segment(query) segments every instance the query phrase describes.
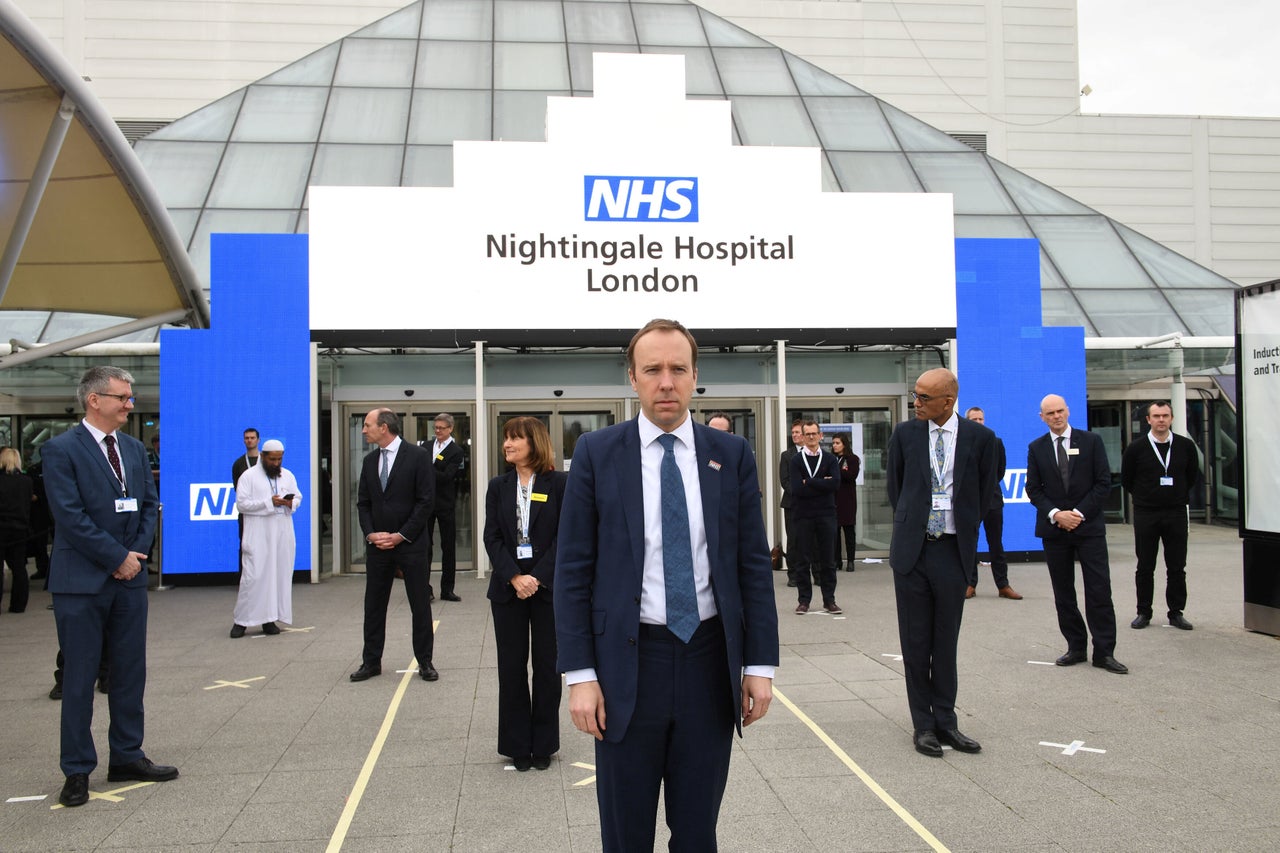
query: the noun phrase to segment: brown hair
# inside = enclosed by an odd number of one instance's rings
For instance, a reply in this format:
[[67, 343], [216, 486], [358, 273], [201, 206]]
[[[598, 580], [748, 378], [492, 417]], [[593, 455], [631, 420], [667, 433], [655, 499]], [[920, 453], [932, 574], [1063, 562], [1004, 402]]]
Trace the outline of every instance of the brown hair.
[[686, 327], [677, 321], [665, 319], [653, 319], [635, 333], [626, 350], [626, 356], [629, 373], [634, 374], [635, 362], [635, 348], [638, 341], [645, 335], [653, 331], [676, 332], [682, 333], [690, 345], [691, 353], [691, 368], [697, 370], [698, 346], [696, 340]]
[[540, 419], [529, 416], [517, 416], [506, 421], [503, 426], [503, 438], [525, 438], [530, 444], [530, 465], [536, 473], [543, 473], [555, 470], [554, 454], [548, 429]]

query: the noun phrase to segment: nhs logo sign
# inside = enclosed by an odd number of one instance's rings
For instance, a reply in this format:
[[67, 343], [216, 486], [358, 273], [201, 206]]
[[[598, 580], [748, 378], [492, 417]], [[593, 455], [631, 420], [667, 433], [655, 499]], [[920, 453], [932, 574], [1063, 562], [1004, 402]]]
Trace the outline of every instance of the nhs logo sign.
[[194, 521], [210, 521], [233, 520], [238, 517], [235, 492], [232, 483], [190, 483], [190, 509], [189, 520]]
[[694, 177], [617, 176], [586, 175], [584, 179], [584, 217], [587, 221], [656, 222], [698, 222], [698, 179]]
[[1005, 503], [1030, 503], [1025, 491], [1027, 475], [1026, 469], [1007, 469], [1000, 486], [1003, 498]]

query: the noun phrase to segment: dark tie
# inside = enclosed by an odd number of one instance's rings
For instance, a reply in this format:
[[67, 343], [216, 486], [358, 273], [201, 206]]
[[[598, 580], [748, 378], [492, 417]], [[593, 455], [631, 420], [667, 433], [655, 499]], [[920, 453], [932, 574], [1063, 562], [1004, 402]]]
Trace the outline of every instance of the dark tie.
[[389, 476], [388, 462], [389, 450], [385, 448], [381, 450], [381, 463], [379, 477], [382, 490], [385, 491]]
[[[942, 469], [945, 464], [945, 451], [942, 428], [937, 428], [934, 450], [934, 464], [930, 465], [931, 475], [931, 491], [935, 494], [943, 491], [942, 484], [939, 479], [937, 471]], [[945, 519], [943, 510], [932, 508], [933, 503], [931, 494], [931, 508], [927, 524], [927, 533], [932, 536], [939, 536], [945, 532]]]
[[1056, 453], [1057, 461], [1062, 481], [1065, 486], [1069, 485], [1069, 479], [1068, 458], [1064, 444], [1065, 436], [1057, 436], [1057, 449]]
[[124, 481], [119, 456], [115, 447], [116, 439], [113, 435], [106, 435], [103, 440], [106, 445], [107, 451], [107, 457], [117, 479], [123, 485]]
[[667, 628], [687, 644], [700, 624], [694, 581], [690, 533], [683, 480], [675, 458], [673, 448], [676, 437], [672, 434], [663, 434], [656, 439], [663, 445], [664, 454], [661, 466], [661, 519], [667, 619]]

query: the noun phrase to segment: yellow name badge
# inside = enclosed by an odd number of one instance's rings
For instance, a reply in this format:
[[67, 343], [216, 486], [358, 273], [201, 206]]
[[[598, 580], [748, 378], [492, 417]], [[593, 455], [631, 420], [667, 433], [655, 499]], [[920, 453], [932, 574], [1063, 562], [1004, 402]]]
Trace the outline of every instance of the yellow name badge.
[[530, 500], [536, 502], [547, 502], [547, 494], [541, 493], [531, 493]]
[[435, 456], [435, 460], [441, 461], [445, 460], [442, 454], [438, 454]]

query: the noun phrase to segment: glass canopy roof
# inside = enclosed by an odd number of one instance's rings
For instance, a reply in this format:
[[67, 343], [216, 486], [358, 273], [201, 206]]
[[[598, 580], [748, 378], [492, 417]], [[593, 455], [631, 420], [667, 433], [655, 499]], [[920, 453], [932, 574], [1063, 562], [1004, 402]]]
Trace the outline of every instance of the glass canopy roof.
[[207, 286], [209, 234], [216, 232], [306, 233], [309, 185], [451, 186], [453, 140], [543, 140], [547, 96], [591, 94], [593, 52], [681, 53], [685, 58], [689, 98], [731, 99], [735, 144], [821, 147], [825, 190], [851, 192], [948, 192], [954, 194], [957, 237], [1033, 237], [1040, 241], [1045, 323], [1084, 326], [1089, 336], [1232, 335], [1234, 283], [748, 32], [689, 3], [600, 0], [420, 0], [138, 141], [136, 148]]

